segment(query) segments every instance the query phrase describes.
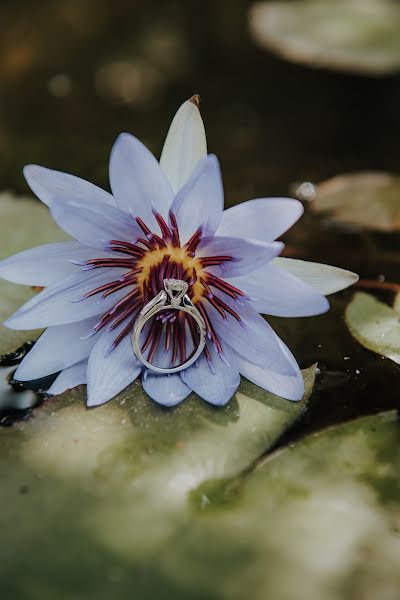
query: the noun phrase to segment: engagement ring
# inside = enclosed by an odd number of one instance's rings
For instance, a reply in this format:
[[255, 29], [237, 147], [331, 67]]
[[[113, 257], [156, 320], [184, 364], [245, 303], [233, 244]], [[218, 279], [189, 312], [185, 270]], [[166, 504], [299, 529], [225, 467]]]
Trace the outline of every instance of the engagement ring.
[[[202, 352], [204, 348], [206, 339], [206, 325], [202, 316], [198, 310], [191, 301], [187, 293], [189, 285], [184, 281], [175, 279], [164, 279], [164, 290], [160, 291], [153, 299], [148, 302], [140, 312], [134, 327], [132, 341], [135, 354], [142, 364], [152, 371], [163, 374], [175, 373], [184, 370], [195, 362]], [[159, 367], [147, 361], [142, 352], [140, 345], [140, 340], [141, 334], [147, 322], [158, 314], [164, 311], [181, 311], [186, 313], [192, 317], [197, 326], [199, 334], [197, 344], [192, 353], [186, 361], [179, 365], [168, 368]]]

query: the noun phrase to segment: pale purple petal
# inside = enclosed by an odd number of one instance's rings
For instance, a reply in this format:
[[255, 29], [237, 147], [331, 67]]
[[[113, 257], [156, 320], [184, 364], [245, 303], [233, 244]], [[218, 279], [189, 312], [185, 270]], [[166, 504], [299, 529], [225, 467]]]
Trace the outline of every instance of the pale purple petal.
[[[155, 373], [149, 369], [145, 369], [142, 374], [142, 381], [143, 387], [147, 394], [156, 402], [164, 406], [174, 406], [183, 400], [190, 394], [191, 390], [181, 379], [179, 373], [164, 375]], [[168, 352], [165, 351], [165, 332], [164, 330], [151, 363], [156, 366], [163, 368], [168, 368], [171, 364], [173, 351], [171, 346]], [[193, 344], [187, 325], [186, 328], [186, 345], [187, 355], [190, 355], [193, 349]], [[143, 331], [142, 344], [147, 336], [147, 332]]]
[[73, 388], [79, 385], [87, 383], [87, 368], [88, 364], [86, 359], [74, 365], [63, 370], [56, 379], [47, 391], [48, 394], [53, 395], [60, 395], [65, 391]]
[[299, 368], [293, 370], [293, 374], [282, 374], [263, 366], [257, 365], [249, 361], [243, 356], [238, 353], [234, 353], [234, 364], [241, 374], [253, 383], [276, 395], [291, 401], [297, 401], [301, 400], [304, 394], [304, 382]]
[[236, 286], [251, 298], [251, 305], [259, 313], [285, 317], [303, 317], [321, 314], [329, 310], [329, 303], [325, 296], [321, 294], [300, 279], [270, 263], [247, 275], [233, 279], [231, 283]]
[[80, 272], [50, 286], [32, 298], [20, 308], [4, 323], [7, 327], [18, 330], [33, 329], [58, 325], [80, 321], [108, 311], [123, 297], [131, 291], [132, 287], [124, 288], [115, 292], [104, 299], [95, 296], [82, 300], [84, 295], [94, 289], [104, 284], [118, 279], [127, 270], [114, 268], [101, 269]]
[[88, 364], [88, 382], [87, 393], [88, 397], [87, 402], [87, 406], [97, 406], [105, 403], [113, 398], [136, 379], [142, 370], [142, 365], [137, 359], [133, 352], [131, 341], [131, 335], [127, 335], [114, 349], [111, 349], [114, 341], [126, 324], [124, 323], [113, 331], [103, 333], [90, 354]]
[[182, 380], [179, 373], [164, 375], [157, 374], [149, 370], [148, 370], [146, 375], [142, 375], [142, 383], [145, 391], [153, 400], [159, 404], [167, 407], [171, 407], [176, 405], [183, 401], [191, 392], [191, 390]]
[[[93, 258], [109, 258], [111, 253], [94, 249], [75, 241], [52, 243], [32, 248], [0, 261], [0, 277], [16, 283], [29, 285], [46, 287], [80, 270], [81, 267], [71, 261], [84, 261]], [[123, 255], [113, 253], [114, 258]]]
[[141, 218], [153, 230], [156, 223], [153, 213], [153, 209], [159, 212], [166, 218], [173, 199], [173, 193], [170, 185], [158, 162], [150, 151], [135, 137], [127, 133], [121, 133], [117, 139], [112, 150], [110, 160], [110, 183], [116, 202], [121, 209]]
[[181, 244], [186, 243], [200, 225], [204, 236], [210, 236], [214, 234], [220, 223], [223, 210], [223, 188], [219, 164], [217, 158], [213, 155], [208, 155], [200, 160], [190, 178], [180, 190], [175, 198], [171, 209], [178, 222]]
[[24, 169], [24, 175], [28, 184], [37, 197], [43, 202], [50, 207], [54, 202], [62, 202], [64, 198], [70, 198], [82, 204], [99, 203], [106, 203], [115, 207], [115, 201], [111, 194], [87, 181], [67, 173], [60, 172], [36, 165], [27, 165]]
[[207, 361], [203, 351], [196, 364], [181, 372], [181, 378], [190, 388], [202, 398], [213, 405], [223, 406], [231, 399], [240, 383], [240, 375], [237, 368], [231, 362], [232, 351], [224, 344], [224, 361], [215, 351], [210, 343], [208, 342], [211, 358], [211, 367]]
[[253, 241], [248, 241], [233, 237], [208, 237], [202, 239], [196, 252], [196, 258], [218, 256], [230, 256], [234, 260], [224, 262], [219, 265], [207, 267], [206, 270], [219, 277], [236, 277], [253, 271], [275, 257], [282, 252], [284, 245], [280, 242], [274, 242], [268, 243]]
[[255, 239], [265, 241], [272, 241], [278, 238], [294, 224], [301, 216], [304, 210], [302, 204], [297, 200], [286, 198], [261, 198], [248, 201], [237, 205], [224, 211], [221, 222], [216, 233], [220, 236], [231, 236], [249, 239]]
[[236, 300], [226, 297], [223, 301], [241, 316], [241, 322], [237, 321], [234, 317], [228, 314], [225, 319], [211, 306], [207, 306], [207, 311], [210, 317], [217, 336], [239, 353], [246, 357], [249, 361], [281, 374], [292, 375], [296, 373], [298, 368], [296, 362], [291, 354], [283, 348], [280, 340], [271, 327], [251, 306], [248, 301]]
[[94, 336], [83, 339], [79, 338], [88, 336], [96, 322], [96, 318], [87, 319], [87, 320], [60, 326], [50, 327], [43, 333], [32, 348], [25, 357], [19, 366], [15, 374], [14, 379], [21, 381], [28, 381], [38, 379], [60, 371], [88, 357], [96, 341], [96, 337]]
[[72, 199], [64, 198], [62, 202], [57, 202], [51, 206], [51, 213], [55, 221], [61, 228], [80, 242], [94, 248], [103, 248], [105, 243], [113, 239], [122, 240], [127, 242], [134, 243], [137, 239], [143, 235], [141, 230], [133, 216], [105, 203], [101, 204], [83, 206], [76, 202]]

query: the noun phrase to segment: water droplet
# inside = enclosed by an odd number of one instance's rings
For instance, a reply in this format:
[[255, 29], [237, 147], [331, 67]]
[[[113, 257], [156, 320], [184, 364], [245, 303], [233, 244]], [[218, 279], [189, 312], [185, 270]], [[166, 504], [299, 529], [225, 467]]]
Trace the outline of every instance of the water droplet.
[[295, 194], [299, 200], [306, 201], [313, 201], [316, 197], [316, 189], [313, 183], [308, 181], [300, 184], [297, 188]]

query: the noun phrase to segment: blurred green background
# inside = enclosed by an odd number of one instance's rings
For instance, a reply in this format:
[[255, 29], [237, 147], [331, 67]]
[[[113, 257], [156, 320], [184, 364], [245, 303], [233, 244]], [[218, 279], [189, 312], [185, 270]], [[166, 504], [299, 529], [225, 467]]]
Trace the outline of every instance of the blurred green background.
[[294, 181], [323, 179], [339, 172], [360, 169], [397, 170], [400, 162], [400, 76], [369, 77], [327, 71], [290, 64], [257, 45], [249, 25], [249, 15], [254, 3], [246, 0], [216, 0], [208, 2], [167, 0], [0, 0], [0, 170], [3, 189], [27, 192], [21, 167], [32, 162], [74, 173], [102, 185], [107, 185], [107, 164], [110, 148], [118, 133], [126, 130], [139, 136], [158, 156], [171, 118], [181, 102], [196, 92], [202, 96], [202, 113], [206, 124], [210, 150], [218, 155], [222, 163], [228, 204], [235, 203], [254, 195], [287, 194], [289, 184]]

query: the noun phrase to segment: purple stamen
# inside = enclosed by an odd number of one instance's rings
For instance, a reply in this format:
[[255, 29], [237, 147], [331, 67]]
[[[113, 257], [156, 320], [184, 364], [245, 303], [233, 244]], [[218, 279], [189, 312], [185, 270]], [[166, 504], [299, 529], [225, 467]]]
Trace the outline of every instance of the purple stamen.
[[[244, 326], [238, 313], [218, 296], [218, 292], [225, 294], [240, 304], [240, 299], [247, 298], [242, 291], [211, 273], [202, 271], [202, 269], [213, 266], [223, 267], [225, 262], [236, 261], [234, 257], [222, 255], [199, 257], [201, 267], [198, 272], [184, 262], [173, 258], [173, 247], [181, 248], [178, 224], [174, 213], [169, 214], [170, 226], [158, 212], [154, 211], [154, 215], [162, 235], [152, 232], [142, 219], [134, 217], [143, 233], [143, 237], [136, 239], [135, 243], [119, 240], [111, 240], [104, 243], [104, 250], [110, 252], [110, 256], [82, 261], [69, 261], [83, 269], [110, 268], [127, 269], [123, 275], [86, 293], [84, 297], [73, 301], [80, 302], [99, 294], [99, 302], [126, 287], [128, 293], [105, 312], [85, 339], [94, 335], [105, 327], [108, 333], [124, 326], [108, 350], [108, 354], [131, 332], [140, 310], [164, 288], [164, 279], [177, 278], [189, 283], [188, 293], [190, 298], [198, 297], [199, 290], [192, 287], [200, 282], [202, 300], [195, 299], [195, 304], [206, 324], [207, 337], [211, 340], [214, 349], [225, 364], [230, 366], [222, 352], [222, 347], [205, 307], [207, 301], [226, 320], [228, 315], [234, 317], [240, 325]], [[149, 363], [153, 360], [164, 334], [164, 352], [165, 357], [171, 351], [171, 367], [185, 361], [188, 354], [188, 342], [196, 348], [199, 338], [198, 327], [191, 316], [174, 310], [168, 310], [156, 315], [150, 324], [142, 352], [147, 351]], [[198, 228], [183, 248], [187, 257], [195, 257], [197, 248], [202, 238], [202, 229]], [[150, 268], [146, 267], [146, 254], [162, 251], [159, 263], [150, 262]], [[216, 374], [208, 346], [203, 351], [212, 373]], [[187, 339], [187, 330], [191, 338]]]

